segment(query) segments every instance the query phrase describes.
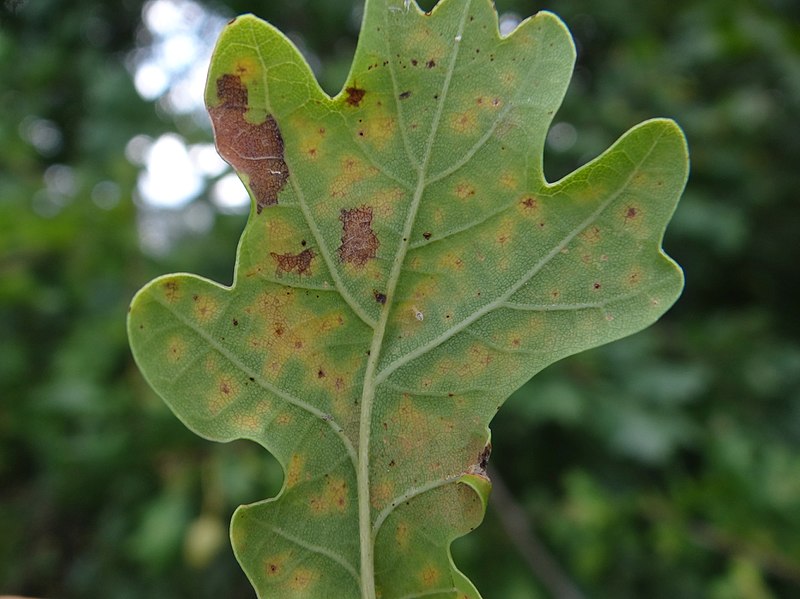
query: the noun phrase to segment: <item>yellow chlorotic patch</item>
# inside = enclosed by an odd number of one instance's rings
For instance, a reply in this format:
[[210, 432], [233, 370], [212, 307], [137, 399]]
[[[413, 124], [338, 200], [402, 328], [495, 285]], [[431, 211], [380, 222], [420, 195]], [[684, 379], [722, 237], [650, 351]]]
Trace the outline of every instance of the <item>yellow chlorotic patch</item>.
[[238, 383], [229, 375], [222, 375], [217, 378], [214, 386], [211, 390], [207, 401], [208, 408], [211, 414], [215, 415], [219, 413], [229, 406], [237, 397], [240, 389]]
[[372, 205], [375, 216], [380, 216], [383, 220], [387, 220], [393, 216], [397, 206], [407, 197], [407, 192], [401, 188], [395, 187], [380, 191], [375, 194], [372, 199]]
[[499, 182], [503, 187], [512, 191], [516, 190], [518, 187], [519, 180], [513, 173], [509, 171], [505, 171], [500, 177]]
[[287, 564], [292, 557], [292, 553], [288, 551], [279, 554], [267, 557], [264, 561], [264, 570], [268, 579], [276, 579], [283, 578], [286, 574]]
[[295, 592], [306, 592], [319, 577], [318, 572], [302, 567], [294, 570], [289, 579], [288, 580], [288, 587]]
[[214, 299], [205, 295], [193, 295], [193, 312], [195, 317], [199, 322], [206, 323], [208, 322], [218, 315], [219, 309], [219, 303]]
[[426, 415], [415, 407], [408, 395], [404, 395], [402, 400], [397, 410], [390, 420], [391, 427], [397, 438], [399, 447], [404, 453], [415, 455], [418, 450], [428, 442], [426, 436], [429, 430], [430, 424]]
[[171, 304], [176, 302], [181, 299], [182, 295], [180, 286], [178, 282], [174, 280], [168, 280], [163, 283], [162, 288], [163, 293], [166, 300]]
[[580, 234], [581, 239], [590, 244], [595, 244], [602, 240], [602, 233], [601, 229], [597, 226], [591, 226], [586, 229]]
[[461, 182], [456, 185], [454, 192], [457, 197], [463, 200], [468, 199], [475, 196], [476, 192], [475, 187], [471, 183], [467, 182]]
[[637, 269], [628, 273], [626, 280], [629, 285], [633, 286], [637, 286], [642, 282], [643, 276], [641, 270]]
[[309, 500], [309, 505], [312, 512], [317, 515], [328, 514], [336, 512], [342, 513], [346, 511], [348, 504], [348, 486], [346, 481], [342, 478], [330, 476], [326, 478], [322, 492]]
[[343, 198], [350, 194], [352, 186], [370, 177], [374, 177], [378, 173], [377, 169], [354, 156], [346, 156], [341, 160], [339, 168], [339, 175], [334, 179], [329, 188], [329, 195], [334, 198]]
[[166, 345], [167, 351], [167, 362], [174, 364], [179, 362], [184, 358], [186, 350], [186, 343], [183, 338], [175, 336], [175, 337], [170, 338]]
[[253, 56], [244, 56], [236, 61], [233, 71], [241, 80], [245, 84], [254, 79], [261, 76], [261, 67], [258, 61]]
[[469, 109], [463, 112], [454, 114], [451, 118], [450, 123], [452, 129], [457, 132], [460, 133], [474, 132], [477, 125], [477, 117], [474, 110]]
[[468, 349], [468, 359], [460, 366], [459, 373], [462, 377], [475, 376], [483, 372], [492, 360], [492, 356], [489, 350], [482, 345], [474, 344]]
[[399, 547], [404, 548], [402, 549], [408, 548], [411, 536], [410, 528], [406, 522], [401, 522], [396, 525], [395, 531], [395, 538]]
[[267, 231], [266, 236], [268, 243], [269, 249], [277, 253], [285, 251], [300, 251], [299, 242], [303, 235], [302, 231], [285, 215], [273, 210], [271, 218], [266, 221], [266, 227]]
[[[370, 493], [370, 501], [373, 508], [377, 510], [380, 510], [387, 506], [393, 497], [395, 487], [394, 483], [389, 480], [385, 480], [372, 486]], [[391, 470], [394, 466], [391, 461], [387, 466], [387, 469]]]
[[262, 427], [262, 421], [260, 417], [252, 414], [246, 414], [236, 413], [233, 418], [232, 421], [242, 434], [254, 434], [260, 431]]
[[476, 103], [479, 107], [487, 109], [498, 109], [503, 105], [503, 101], [500, 97], [491, 95], [487, 95], [485, 96], [480, 96], [476, 99]]
[[432, 587], [437, 585], [441, 578], [441, 573], [439, 569], [432, 565], [428, 565], [422, 569], [419, 576], [420, 580], [424, 586], [428, 587]]
[[516, 72], [511, 70], [507, 70], [502, 72], [500, 76], [500, 80], [503, 85], [508, 88], [514, 88], [516, 84], [518, 76]]
[[358, 134], [381, 150], [385, 149], [387, 142], [391, 140], [395, 135], [397, 126], [396, 119], [392, 117], [372, 117], [367, 119], [363, 127], [358, 130]]
[[291, 423], [293, 419], [292, 415], [287, 412], [285, 412], [278, 415], [275, 419], [276, 424], [283, 426], [285, 426]]
[[306, 460], [304, 455], [298, 454], [293, 454], [289, 461], [286, 471], [286, 479], [285, 483], [287, 488], [291, 488], [303, 480], [308, 478], [303, 476], [304, 468]]

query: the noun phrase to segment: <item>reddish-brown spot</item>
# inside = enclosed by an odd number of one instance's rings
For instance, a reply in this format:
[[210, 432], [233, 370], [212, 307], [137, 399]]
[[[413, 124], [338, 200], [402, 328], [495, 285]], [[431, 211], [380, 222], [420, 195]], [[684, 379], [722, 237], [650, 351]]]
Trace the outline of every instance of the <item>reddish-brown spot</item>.
[[536, 199], [532, 197], [527, 197], [522, 200], [522, 205], [525, 209], [532, 210], [536, 209], [538, 207], [538, 203]]
[[208, 108], [219, 154], [236, 169], [248, 177], [250, 188], [255, 196], [258, 214], [266, 206], [278, 203], [278, 195], [289, 176], [288, 168], [284, 160], [284, 143], [276, 121], [270, 114], [261, 124], [254, 124], [247, 121], [245, 116], [248, 111], [248, 90], [239, 77], [231, 74], [224, 74], [216, 80], [217, 95], [221, 102], [218, 106]]
[[276, 275], [293, 272], [299, 275], [311, 275], [310, 265], [315, 255], [311, 249], [306, 249], [298, 254], [293, 254], [289, 253], [283, 254], [278, 254], [271, 251], [270, 255], [276, 262]]
[[373, 208], [366, 206], [363, 206], [351, 209], [341, 209], [340, 220], [343, 226], [343, 231], [341, 239], [341, 245], [338, 250], [341, 261], [359, 267], [365, 266], [368, 261], [375, 258], [380, 243], [371, 226], [373, 215]]
[[354, 86], [352, 87], [348, 87], [345, 91], [347, 95], [346, 102], [349, 106], [358, 107], [366, 94], [366, 90]]
[[374, 296], [376, 301], [380, 304], [385, 304], [387, 300], [387, 296], [383, 293], [376, 291], [374, 291]]
[[626, 220], [636, 218], [639, 212], [636, 208], [631, 206], [627, 208], [625, 216]]

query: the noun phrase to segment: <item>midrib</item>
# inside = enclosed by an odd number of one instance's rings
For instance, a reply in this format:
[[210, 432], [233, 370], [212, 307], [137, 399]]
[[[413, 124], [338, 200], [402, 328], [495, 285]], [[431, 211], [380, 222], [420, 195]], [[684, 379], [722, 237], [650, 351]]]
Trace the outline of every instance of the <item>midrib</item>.
[[454, 49], [442, 87], [439, 104], [432, 123], [423, 158], [417, 170], [417, 183], [410, 208], [405, 222], [400, 244], [387, 283], [386, 300], [375, 328], [364, 378], [359, 429], [357, 473], [360, 551], [360, 572], [362, 599], [376, 599], [374, 568], [374, 547], [372, 533], [369, 468], [369, 456], [373, 406], [377, 389], [376, 375], [389, 317], [405, 259], [410, 245], [411, 233], [427, 182], [427, 171], [435, 138], [443, 111], [459, 51], [461, 41], [472, 0], [467, 0], [460, 24]]

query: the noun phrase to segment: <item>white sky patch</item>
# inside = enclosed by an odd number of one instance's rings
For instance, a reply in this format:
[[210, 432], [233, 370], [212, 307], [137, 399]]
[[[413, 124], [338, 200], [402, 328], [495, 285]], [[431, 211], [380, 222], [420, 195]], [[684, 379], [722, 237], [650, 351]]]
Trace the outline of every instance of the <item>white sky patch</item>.
[[237, 175], [231, 172], [218, 180], [212, 189], [211, 196], [212, 201], [222, 213], [237, 214], [247, 213], [250, 206], [250, 198], [243, 184]]
[[131, 54], [131, 69], [137, 91], [141, 97], [149, 101], [159, 99], [169, 111], [179, 114], [204, 113], [203, 98], [206, 73], [215, 42], [227, 19], [221, 15], [206, 9], [193, 0], [152, 0], [144, 6], [142, 13], [143, 30], [141, 35], [148, 42]]
[[511, 34], [518, 27], [522, 20], [518, 14], [512, 12], [502, 13], [499, 19], [499, 29], [501, 36], [505, 37]]
[[203, 191], [205, 184], [202, 176], [191, 159], [187, 148], [182, 138], [174, 134], [165, 134], [158, 138], [147, 151], [146, 168], [140, 175], [138, 181], [138, 191], [145, 202], [154, 207], [174, 209], [183, 207]]
[[548, 134], [546, 140], [548, 147], [557, 152], [565, 152], [571, 149], [577, 141], [578, 135], [577, 131], [571, 123], [565, 122], [560, 122], [553, 125]]

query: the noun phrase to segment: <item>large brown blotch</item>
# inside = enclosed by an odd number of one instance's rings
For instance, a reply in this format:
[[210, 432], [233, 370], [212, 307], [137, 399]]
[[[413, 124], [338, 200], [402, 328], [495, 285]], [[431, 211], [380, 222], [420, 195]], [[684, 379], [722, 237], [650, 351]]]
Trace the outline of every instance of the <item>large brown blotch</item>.
[[254, 124], [247, 121], [245, 117], [248, 108], [248, 90], [237, 75], [225, 74], [216, 79], [217, 95], [221, 102], [218, 106], [208, 108], [213, 126], [216, 143], [220, 155], [238, 171], [248, 176], [250, 187], [255, 197], [259, 214], [265, 206], [277, 204], [278, 196], [290, 173], [284, 160], [284, 143], [275, 119], [269, 114], [261, 124]]
[[373, 215], [373, 209], [367, 205], [351, 209], [341, 209], [340, 220], [343, 226], [343, 231], [341, 239], [341, 245], [338, 250], [341, 261], [359, 267], [365, 266], [368, 261], [375, 258], [380, 243], [371, 226]]

